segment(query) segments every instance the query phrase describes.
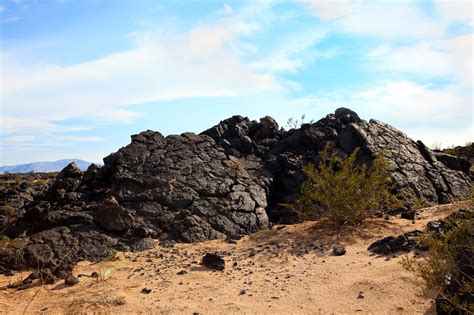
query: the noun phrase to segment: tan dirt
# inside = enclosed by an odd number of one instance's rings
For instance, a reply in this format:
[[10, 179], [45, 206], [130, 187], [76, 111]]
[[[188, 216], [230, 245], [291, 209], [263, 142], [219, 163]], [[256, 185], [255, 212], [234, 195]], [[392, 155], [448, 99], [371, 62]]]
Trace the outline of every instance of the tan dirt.
[[[95, 271], [103, 274], [107, 268], [113, 268], [110, 278], [104, 280], [88, 277], [80, 277], [80, 283], [72, 287], [65, 286], [63, 282], [19, 291], [9, 289], [0, 291], [0, 314], [76, 314], [80, 313], [109, 314], [194, 314], [228, 314], [232, 313], [249, 314], [416, 314], [434, 314], [434, 292], [430, 295], [423, 294], [423, 283], [400, 265], [402, 255], [376, 256], [367, 251], [367, 247], [376, 240], [382, 237], [422, 228], [430, 221], [444, 217], [457, 209], [460, 205], [449, 205], [423, 209], [414, 224], [410, 221], [398, 218], [368, 220], [361, 226], [335, 232], [322, 222], [310, 222], [289, 226], [279, 226], [244, 237], [234, 245], [223, 241], [211, 241], [198, 244], [177, 244], [171, 248], [160, 247], [141, 253], [117, 253], [119, 260], [96, 263], [80, 262], [75, 269], [74, 275], [85, 274], [89, 275]], [[207, 251], [225, 253], [226, 269], [222, 272], [209, 270], [198, 263]], [[10, 277], [0, 276], [0, 287], [24, 278], [30, 273], [22, 272]], [[332, 255], [332, 247], [336, 244], [344, 245], [347, 251], [346, 255], [337, 257]], [[142, 288], [152, 289], [150, 294], [141, 293]], [[187, 273], [178, 275], [183, 269]]]

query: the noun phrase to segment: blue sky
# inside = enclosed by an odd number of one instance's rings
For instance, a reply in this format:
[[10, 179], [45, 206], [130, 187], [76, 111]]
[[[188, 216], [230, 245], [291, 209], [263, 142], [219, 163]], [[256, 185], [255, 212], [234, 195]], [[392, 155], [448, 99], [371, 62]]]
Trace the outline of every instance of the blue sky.
[[1, 165], [67, 158], [79, 158], [100, 163], [103, 157], [129, 143], [131, 135], [147, 129], [157, 130], [166, 135], [190, 131], [199, 132], [236, 113], [254, 119], [267, 115], [273, 116], [284, 128], [288, 118], [306, 115], [307, 119], [319, 119], [341, 106], [352, 108], [364, 119], [375, 118], [389, 123], [429, 145], [451, 146], [473, 141], [473, 22], [471, 1], [350, 1], [346, 0], [302, 1], [200, 1], [0, 0], [1, 132]]

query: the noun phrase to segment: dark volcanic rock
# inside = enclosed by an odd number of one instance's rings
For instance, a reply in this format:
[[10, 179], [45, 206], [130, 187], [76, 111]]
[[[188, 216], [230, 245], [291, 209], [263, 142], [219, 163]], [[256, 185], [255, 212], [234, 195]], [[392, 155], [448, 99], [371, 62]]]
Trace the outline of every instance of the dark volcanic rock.
[[468, 174], [471, 166], [471, 162], [466, 159], [445, 153], [436, 151], [433, 151], [433, 153], [436, 157], [437, 160], [441, 162], [449, 168], [453, 170], [458, 170]]
[[416, 212], [414, 211], [405, 211], [403, 212], [402, 212], [400, 217], [403, 219], [412, 220], [416, 219], [415, 218]]
[[[104, 159], [105, 163], [102, 171], [111, 183], [111, 193], [118, 202], [109, 212], [120, 214], [120, 223], [123, 215], [136, 221], [135, 225], [146, 225], [153, 229], [166, 232], [183, 241], [192, 242], [244, 235], [267, 226], [268, 220], [265, 210], [270, 186], [272, 181], [271, 175], [266, 172], [260, 159], [250, 156], [245, 159], [239, 159], [225, 154], [225, 149], [217, 145], [210, 136], [187, 133], [180, 136], [176, 135], [165, 137], [156, 132], [147, 131], [133, 137], [130, 145]], [[132, 228], [132, 220], [124, 220], [130, 224], [114, 226], [113, 230]], [[99, 224], [106, 229], [112, 228], [104, 225], [112, 215], [106, 214]], [[134, 210], [136, 214], [132, 216], [123, 211], [120, 207]]]
[[202, 265], [208, 268], [222, 271], [223, 270], [225, 269], [225, 262], [223, 258], [217, 254], [213, 253], [206, 253], [204, 257], [202, 259]]
[[355, 112], [345, 108], [340, 108], [319, 121], [287, 131], [280, 128], [274, 119], [267, 116], [255, 122], [241, 116], [234, 116], [199, 134], [187, 133], [165, 137], [158, 132], [149, 130], [133, 136], [130, 144], [104, 158], [104, 167], [92, 165], [84, 172], [71, 163], [55, 177], [32, 182], [10, 174], [2, 175], [7, 184], [0, 186], [0, 236], [7, 236], [13, 239], [12, 246], [0, 249], [0, 272], [36, 267], [40, 264], [54, 276], [65, 277], [77, 261], [85, 259], [95, 261], [106, 259], [112, 250], [139, 251], [154, 247], [154, 239], [164, 233], [176, 241], [195, 242], [216, 239], [236, 239], [275, 223], [291, 223], [299, 220], [295, 213], [281, 204], [294, 202], [299, 196], [300, 187], [305, 178], [301, 167], [307, 163], [319, 164], [319, 150], [328, 144], [342, 158], [347, 157], [355, 148], [360, 147], [358, 162], [369, 164], [378, 152], [384, 151], [393, 169], [391, 174], [397, 190], [431, 204], [446, 203], [469, 195], [470, 182], [468, 176], [452, 163], [434, 154], [420, 142], [415, 142], [389, 125], [374, 120], [362, 121]]
[[392, 236], [388, 236], [373, 243], [368, 247], [368, 250], [373, 253], [381, 255], [386, 255], [391, 253], [395, 253], [400, 251], [409, 252], [417, 245], [416, 236], [418, 236], [423, 232], [416, 230], [414, 231], [408, 232], [400, 235], [396, 237]]
[[333, 249], [333, 255], [336, 256], [340, 256], [345, 255], [346, 251], [345, 247], [341, 246], [335, 246]]
[[67, 275], [69, 276], [66, 276], [65, 280], [65, 284], [69, 286], [73, 286], [79, 283], [79, 279], [71, 275]]
[[[304, 179], [301, 169], [305, 163], [318, 163], [318, 152], [328, 143], [341, 158], [348, 156], [356, 147], [360, 147], [358, 159], [360, 163], [370, 163], [377, 154], [383, 151], [393, 169], [391, 175], [396, 184], [396, 190], [403, 193], [409, 198], [416, 198], [429, 204], [446, 203], [469, 196], [469, 178], [465, 173], [448, 167], [437, 159], [435, 155], [422, 143], [411, 140], [406, 135], [387, 124], [374, 120], [368, 122], [361, 120], [355, 112], [345, 108], [338, 108], [335, 113], [327, 116], [314, 124], [304, 124], [300, 128], [287, 131], [277, 129], [277, 125], [263, 120], [259, 123], [240, 116], [234, 116], [203, 132], [213, 138], [216, 143], [226, 149], [225, 153], [245, 158], [249, 156], [258, 157], [273, 177], [268, 203], [267, 213], [271, 221], [286, 223], [296, 222], [297, 216], [290, 210], [280, 205], [298, 199], [300, 186]], [[262, 132], [266, 124], [271, 125], [272, 132]], [[252, 145], [247, 145], [249, 138]]]
[[95, 212], [95, 217], [97, 224], [105, 230], [110, 231], [115, 231], [119, 232], [127, 230], [134, 226], [134, 217], [131, 212], [118, 204], [118, 203], [113, 196], [103, 202], [99, 208]]

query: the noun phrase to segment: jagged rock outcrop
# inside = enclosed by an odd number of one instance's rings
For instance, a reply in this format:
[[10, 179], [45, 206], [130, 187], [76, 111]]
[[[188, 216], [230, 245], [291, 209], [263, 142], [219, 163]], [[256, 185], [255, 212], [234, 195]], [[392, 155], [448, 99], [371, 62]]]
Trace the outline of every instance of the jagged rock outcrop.
[[[136, 223], [132, 226], [122, 226], [129, 229], [146, 226], [157, 234], [165, 232], [183, 241], [194, 242], [210, 239], [241, 236], [257, 230], [268, 225], [268, 219], [265, 210], [272, 180], [271, 175], [264, 168], [260, 159], [250, 156], [242, 159], [226, 155], [223, 147], [216, 145], [215, 141], [208, 136], [189, 133], [164, 137], [157, 132], [147, 131], [132, 137], [133, 143], [104, 159], [105, 164], [102, 171], [110, 182], [110, 193], [118, 202], [114, 210], [109, 208], [108, 212], [122, 213], [123, 217], [127, 211]], [[104, 224], [111, 215], [107, 215], [101, 221], [100, 225], [109, 230]], [[104, 217], [101, 213], [105, 211], [103, 204], [99, 209], [99, 217]]]
[[256, 122], [240, 116], [234, 116], [199, 134], [187, 133], [165, 137], [158, 132], [146, 131], [132, 137], [131, 144], [104, 158], [104, 167], [90, 166], [84, 173], [73, 164], [61, 171], [49, 189], [21, 203], [15, 211], [17, 215], [1, 230], [0, 234], [17, 240], [5, 248], [0, 248], [0, 271], [10, 269], [36, 268], [40, 260], [38, 252], [45, 253], [40, 263], [57, 276], [63, 276], [70, 266], [80, 259], [103, 260], [113, 250], [139, 250], [153, 247], [151, 239], [165, 235], [181, 241], [192, 242], [224, 238], [234, 239], [268, 226], [270, 222], [293, 222], [297, 220], [296, 214], [281, 205], [295, 200], [299, 195], [299, 188], [304, 179], [301, 167], [306, 163], [318, 163], [318, 152], [327, 144], [344, 159], [357, 147], [361, 147], [358, 158], [361, 163], [369, 163], [382, 149], [394, 168], [392, 174], [399, 190], [429, 203], [445, 203], [468, 196], [470, 182], [466, 174], [439, 162], [434, 154], [420, 142], [415, 142], [389, 125], [373, 120], [366, 122], [350, 109], [341, 108], [313, 124], [304, 124], [299, 128], [285, 131], [270, 117], [265, 117]]
[[[460, 171], [457, 164], [451, 168], [443, 162], [438, 161], [436, 155], [421, 142], [410, 139], [403, 133], [389, 125], [376, 120], [364, 121], [353, 111], [345, 108], [340, 108], [313, 124], [304, 124], [300, 128], [287, 131], [280, 130], [272, 133], [270, 138], [262, 138], [258, 131], [262, 128], [264, 119], [259, 123], [240, 116], [235, 116], [204, 132], [211, 137], [230, 154], [241, 156], [253, 154], [261, 159], [273, 177], [273, 184], [267, 212], [272, 221], [293, 222], [296, 218], [292, 211], [278, 205], [294, 201], [299, 196], [299, 188], [304, 179], [301, 168], [304, 163], [318, 163], [318, 152], [327, 144], [343, 158], [348, 156], [356, 147], [360, 148], [358, 160], [369, 164], [376, 154], [383, 150], [393, 169], [391, 174], [397, 186], [397, 190], [404, 193], [409, 198], [415, 198], [428, 204], [447, 203], [460, 198], [466, 198], [469, 194], [470, 181], [467, 175]], [[275, 121], [272, 130], [279, 130]]]
[[454, 156], [446, 153], [437, 151], [433, 151], [433, 153], [436, 157], [436, 159], [444, 164], [449, 168], [454, 170], [458, 170], [463, 172], [467, 174], [469, 174], [469, 173], [471, 166], [471, 162], [468, 160], [461, 157]]

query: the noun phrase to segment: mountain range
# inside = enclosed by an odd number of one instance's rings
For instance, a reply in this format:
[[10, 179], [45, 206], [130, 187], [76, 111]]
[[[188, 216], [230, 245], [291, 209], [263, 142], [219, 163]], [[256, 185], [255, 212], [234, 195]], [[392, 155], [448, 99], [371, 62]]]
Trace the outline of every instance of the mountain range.
[[82, 170], [86, 170], [92, 163], [90, 162], [78, 159], [60, 159], [62, 160], [43, 162], [35, 162], [23, 164], [4, 166], [0, 166], [0, 174], [7, 173], [17, 173], [40, 172], [56, 172], [60, 171], [65, 167], [72, 162], [75, 162], [78, 167]]

